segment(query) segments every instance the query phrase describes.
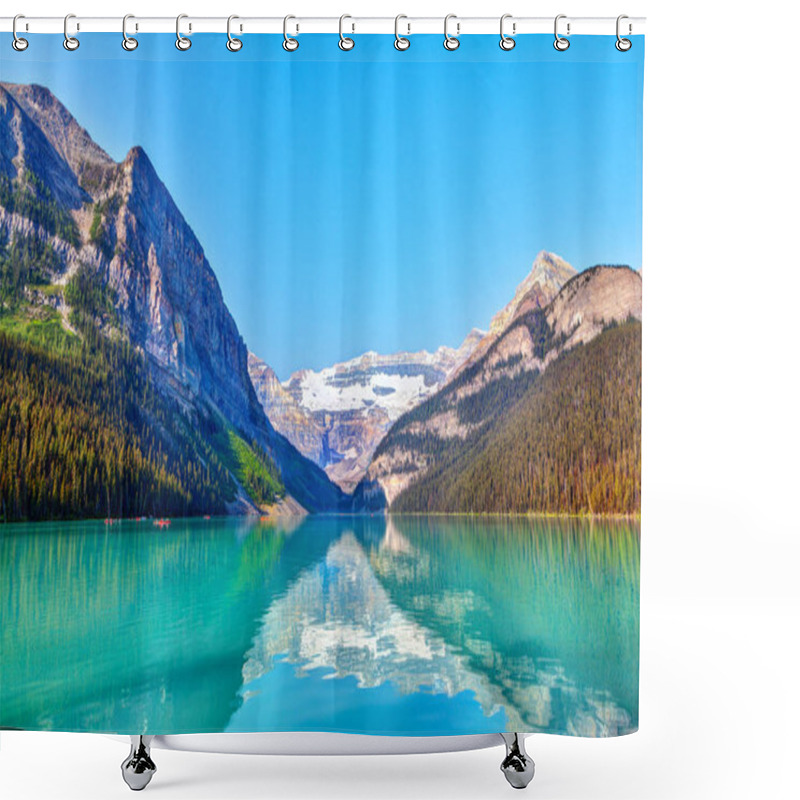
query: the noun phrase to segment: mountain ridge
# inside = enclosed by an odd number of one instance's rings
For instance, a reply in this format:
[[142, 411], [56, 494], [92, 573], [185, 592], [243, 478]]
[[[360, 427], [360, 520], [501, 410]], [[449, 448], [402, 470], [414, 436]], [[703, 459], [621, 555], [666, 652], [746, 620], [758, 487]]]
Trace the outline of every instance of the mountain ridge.
[[473, 328], [458, 349], [442, 346], [435, 350], [382, 354], [372, 351], [319, 370], [297, 370], [283, 383], [271, 368], [251, 352], [248, 357], [250, 377], [263, 408], [274, 427], [286, 436], [299, 451], [323, 468], [329, 477], [345, 491], [352, 491], [364, 474], [375, 448], [396, 419], [434, 392], [472, 351], [484, 334]]
[[496, 417], [506, 412], [532, 388], [535, 379], [566, 353], [597, 338], [607, 327], [623, 323], [629, 319], [641, 320], [641, 275], [627, 267], [598, 266], [574, 275], [545, 307], [534, 307], [512, 316], [502, 333], [493, 337], [487, 346], [461, 368], [439, 392], [399, 419], [378, 446], [366, 475], [354, 493], [355, 507], [371, 509], [394, 506], [395, 501], [430, 470], [441, 467], [437, 452], [458, 451], [460, 442], [470, 441]]
[[534, 259], [530, 272], [516, 288], [514, 295], [507, 305], [495, 314], [491, 320], [489, 332], [498, 334], [503, 332], [519, 314], [531, 308], [542, 308], [551, 302], [564, 285], [577, 274], [577, 270], [557, 255], [546, 250], [541, 250]]
[[530, 309], [541, 308], [550, 303], [566, 283], [577, 274], [576, 270], [559, 256], [546, 250], [541, 250], [536, 256], [528, 273], [516, 288], [511, 300], [499, 311], [494, 314], [491, 320], [489, 330], [481, 339], [473, 351], [451, 375], [449, 381], [455, 380], [462, 372], [481, 359], [519, 315]]
[[[181, 214], [142, 147], [134, 146], [118, 164], [96, 144], [60, 101], [45, 87], [2, 83], [0, 87], [0, 174], [6, 182], [0, 223], [12, 241], [37, 241], [57, 254], [43, 278], [54, 287], [45, 300], [67, 320], [71, 311], [63, 291], [81, 270], [109, 296], [118, 331], [147, 356], [157, 387], [178, 402], [185, 413], [219, 414], [247, 440], [259, 444], [278, 465], [289, 492], [307, 510], [337, 509], [343, 494], [316, 465], [304, 458], [270, 425], [259, 404], [247, 371], [247, 350], [196, 235]], [[43, 294], [25, 288], [26, 296]]]

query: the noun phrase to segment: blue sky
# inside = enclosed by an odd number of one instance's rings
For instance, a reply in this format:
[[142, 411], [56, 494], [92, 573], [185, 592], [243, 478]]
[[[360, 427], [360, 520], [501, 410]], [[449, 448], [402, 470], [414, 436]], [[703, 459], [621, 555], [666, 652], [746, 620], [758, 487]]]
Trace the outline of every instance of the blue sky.
[[459, 51], [446, 52], [439, 36], [412, 36], [412, 48], [399, 54], [387, 36], [358, 36], [355, 50], [342, 54], [333, 35], [306, 35], [297, 53], [284, 53], [278, 36], [246, 36], [243, 51], [232, 55], [224, 48], [225, 35], [196, 35], [191, 50], [179, 54], [172, 35], [141, 35], [138, 51], [125, 53], [117, 35], [90, 34], [73, 54], [62, 49], [60, 35], [31, 35], [28, 51], [15, 54], [6, 35], [0, 38], [0, 78], [48, 85], [103, 148], [119, 161], [133, 145], [142, 145], [200, 240], [248, 347], [274, 367], [283, 380], [298, 368], [320, 368], [371, 349], [384, 352], [458, 345], [472, 327], [486, 327], [492, 315], [508, 301], [540, 249], [554, 250], [580, 270], [601, 262], [641, 266], [641, 97], [644, 39], [636, 36], [630, 53], [618, 53], [611, 37], [575, 37], [568, 52], [556, 53], [550, 36], [522, 36], [513, 52], [502, 52], [495, 36], [465, 36]]

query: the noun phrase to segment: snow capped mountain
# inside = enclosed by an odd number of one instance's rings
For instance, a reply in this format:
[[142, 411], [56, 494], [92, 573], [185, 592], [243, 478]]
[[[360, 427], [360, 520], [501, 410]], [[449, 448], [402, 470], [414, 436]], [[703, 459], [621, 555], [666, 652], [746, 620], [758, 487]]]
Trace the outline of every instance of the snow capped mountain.
[[531, 310], [547, 306], [577, 271], [557, 255], [542, 250], [536, 257], [526, 278], [519, 284], [511, 301], [492, 318], [489, 333], [473, 328], [458, 349], [442, 346], [435, 351], [404, 352], [386, 355], [370, 351], [353, 359], [317, 371], [300, 370], [281, 383], [270, 367], [251, 353], [248, 361], [251, 380], [269, 420], [299, 451], [324, 469], [332, 481], [350, 493], [364, 476], [377, 446], [398, 419], [432, 396], [469, 366], [476, 363], [521, 315]]
[[434, 392], [448, 374], [460, 361], [459, 350], [441, 346], [433, 353], [424, 351], [383, 355], [371, 351], [349, 361], [317, 371], [305, 370], [294, 373], [284, 386], [299, 405], [310, 411], [345, 411], [369, 408], [376, 405], [383, 409], [392, 421]]
[[384, 355], [371, 351], [351, 360], [317, 371], [303, 370], [296, 372], [282, 384], [270, 367], [251, 353], [249, 357], [249, 371], [257, 395], [273, 426], [301, 452], [324, 469], [332, 480], [347, 491], [351, 491], [363, 476], [376, 447], [395, 420], [435, 393], [471, 354], [485, 334], [473, 329], [458, 349], [442, 346], [432, 353], [425, 351]]

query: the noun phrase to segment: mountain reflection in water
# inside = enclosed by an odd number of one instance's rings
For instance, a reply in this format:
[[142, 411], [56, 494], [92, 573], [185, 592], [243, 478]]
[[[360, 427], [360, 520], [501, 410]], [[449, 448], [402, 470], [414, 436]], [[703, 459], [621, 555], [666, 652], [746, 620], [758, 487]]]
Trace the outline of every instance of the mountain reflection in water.
[[309, 517], [293, 529], [240, 520], [174, 521], [170, 530], [155, 532], [148, 523], [124, 523], [109, 530], [96, 523], [7, 526], [0, 535], [0, 565], [7, 580], [0, 597], [3, 612], [0, 725], [36, 729], [174, 733], [197, 731], [326, 730], [415, 735], [523, 730], [607, 737], [636, 730], [638, 716], [639, 523], [566, 518], [363, 517]]

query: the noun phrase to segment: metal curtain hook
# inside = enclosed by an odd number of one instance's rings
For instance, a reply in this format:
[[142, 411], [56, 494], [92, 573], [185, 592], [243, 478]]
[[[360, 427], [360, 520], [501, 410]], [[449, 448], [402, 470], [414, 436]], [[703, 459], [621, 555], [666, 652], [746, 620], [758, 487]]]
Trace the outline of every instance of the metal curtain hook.
[[181, 20], [189, 18], [187, 14], [179, 14], [176, 19], [176, 41], [175, 45], [178, 50], [185, 51], [191, 47], [192, 43], [190, 39], [182, 35], [180, 28]]
[[12, 33], [13, 35], [12, 46], [16, 51], [21, 52], [28, 48], [29, 43], [27, 39], [18, 36], [17, 29], [18, 20], [25, 19], [24, 15], [19, 14], [14, 16], [12, 24]]
[[[567, 19], [567, 15], [560, 14], [555, 17], [554, 28], [555, 39], [554, 44], [555, 50], [564, 51], [568, 49], [570, 45], [570, 43], [568, 39], [559, 35], [558, 27], [560, 19]], [[570, 35], [570, 23], [567, 21], [567, 35]]]
[[[406, 15], [400, 14], [395, 19], [395, 38], [394, 47], [399, 51], [404, 51], [408, 49], [411, 43], [409, 38], [399, 36], [399, 21], [402, 19], [407, 19]], [[409, 35], [410, 33], [410, 24], [407, 24]]]
[[343, 24], [345, 19], [352, 19], [351, 15], [345, 14], [339, 18], [339, 46], [341, 50], [346, 51], [352, 50], [355, 44], [354, 40], [351, 38], [343, 36]]
[[444, 40], [443, 44], [445, 48], [450, 51], [454, 51], [460, 46], [460, 42], [457, 37], [460, 31], [460, 23], [457, 23], [457, 31], [456, 36], [451, 36], [448, 31], [448, 24], [450, 19], [457, 19], [457, 15], [453, 14], [448, 14], [444, 20]]
[[[71, 51], [77, 50], [80, 44], [79, 40], [75, 37], [69, 35], [68, 26], [69, 20], [77, 18], [75, 14], [67, 14], [64, 19], [64, 40], [63, 45], [66, 50]], [[76, 24], [76, 30], [79, 30], [79, 25]]]
[[127, 23], [129, 19], [135, 19], [134, 15], [130, 14], [126, 14], [123, 18], [122, 25], [122, 48], [129, 52], [135, 50], [138, 46], [138, 39], [127, 36]]
[[283, 31], [284, 40], [282, 44], [283, 48], [288, 52], [292, 52], [298, 49], [299, 45], [299, 40], [293, 37], [288, 34], [288, 21], [296, 19], [293, 15], [288, 15], [284, 18]]
[[[506, 51], [512, 50], [515, 46], [516, 42], [513, 36], [506, 36], [504, 32], [504, 24], [506, 19], [512, 19], [512, 14], [503, 14], [500, 19], [500, 40], [499, 44], [500, 48]], [[511, 27], [514, 34], [516, 31], [515, 22]]]
[[[625, 52], [631, 49], [632, 45], [632, 40], [620, 36], [620, 24], [623, 19], [629, 19], [628, 15], [621, 15], [617, 18], [616, 25], [616, 34], [617, 40], [615, 44], [616, 48], [621, 52]], [[629, 35], [632, 31], [632, 27], [629, 22], [628, 28]]]
[[240, 18], [236, 15], [232, 15], [228, 17], [227, 26], [227, 36], [228, 40], [226, 44], [227, 49], [232, 52], [238, 52], [243, 46], [243, 41], [240, 39], [233, 36], [231, 32], [231, 25], [232, 21]]

